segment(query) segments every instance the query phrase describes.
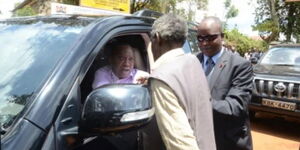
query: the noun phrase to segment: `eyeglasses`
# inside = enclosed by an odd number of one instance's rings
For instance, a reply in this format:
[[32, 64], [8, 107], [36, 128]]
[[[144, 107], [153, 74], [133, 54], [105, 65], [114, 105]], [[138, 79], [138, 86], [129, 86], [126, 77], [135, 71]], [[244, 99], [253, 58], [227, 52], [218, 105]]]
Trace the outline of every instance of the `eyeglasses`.
[[205, 41], [209, 42], [213, 41], [220, 35], [222, 35], [222, 33], [218, 33], [220, 34], [215, 34], [203, 36], [199, 35], [197, 37], [198, 42], [201, 42]]

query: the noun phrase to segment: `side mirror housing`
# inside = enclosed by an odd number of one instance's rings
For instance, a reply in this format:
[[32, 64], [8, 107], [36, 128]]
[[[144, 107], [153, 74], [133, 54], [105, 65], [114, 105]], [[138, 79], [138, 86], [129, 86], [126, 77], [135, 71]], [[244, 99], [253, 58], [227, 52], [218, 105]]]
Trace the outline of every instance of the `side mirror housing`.
[[110, 133], [119, 132], [132, 129], [137, 128], [148, 123], [152, 118], [154, 114], [154, 108], [153, 108], [148, 88], [142, 85], [132, 84], [110, 84], [99, 88], [92, 91], [88, 96], [84, 104], [80, 124], [80, 129], [82, 133], [87, 134], [103, 134]]
[[259, 59], [255, 57], [251, 57], [250, 60], [251, 63], [253, 64], [257, 64], [258, 60]]

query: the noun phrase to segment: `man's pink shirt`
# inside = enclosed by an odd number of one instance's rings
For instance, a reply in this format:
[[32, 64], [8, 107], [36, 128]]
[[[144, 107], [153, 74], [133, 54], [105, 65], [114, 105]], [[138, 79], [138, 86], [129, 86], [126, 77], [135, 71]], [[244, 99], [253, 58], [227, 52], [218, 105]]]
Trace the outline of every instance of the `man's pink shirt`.
[[93, 89], [94, 89], [106, 84], [117, 83], [137, 83], [137, 79], [141, 78], [142, 77], [148, 77], [149, 75], [149, 73], [136, 69], [132, 69], [132, 70], [129, 77], [121, 79], [118, 78], [113, 72], [111, 66], [105, 66], [99, 69], [95, 72], [94, 80], [92, 85]]

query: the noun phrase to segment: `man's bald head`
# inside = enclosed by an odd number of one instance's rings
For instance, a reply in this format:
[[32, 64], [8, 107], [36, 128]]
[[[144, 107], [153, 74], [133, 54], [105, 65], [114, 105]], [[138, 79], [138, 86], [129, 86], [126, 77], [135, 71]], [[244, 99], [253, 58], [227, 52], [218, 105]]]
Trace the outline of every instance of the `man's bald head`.
[[220, 32], [222, 32], [223, 28], [222, 30], [222, 23], [221, 21], [218, 17], [210, 16], [209, 17], [205, 17], [200, 23], [198, 27], [199, 29], [199, 27], [206, 28], [212, 28], [216, 29]]
[[197, 28], [197, 32], [198, 44], [199, 47], [203, 53], [205, 55], [210, 57], [215, 55], [216, 54], [221, 51], [222, 47], [223, 40], [222, 23], [219, 18], [211, 16], [203, 19], [200, 23]]

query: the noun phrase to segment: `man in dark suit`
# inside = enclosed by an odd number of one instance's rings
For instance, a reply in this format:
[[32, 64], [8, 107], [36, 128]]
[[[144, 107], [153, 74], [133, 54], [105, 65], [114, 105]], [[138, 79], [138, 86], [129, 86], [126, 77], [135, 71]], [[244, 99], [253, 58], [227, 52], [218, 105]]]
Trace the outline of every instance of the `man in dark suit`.
[[252, 90], [252, 86], [253, 72], [251, 63], [243, 58], [230, 52], [226, 51], [224, 47], [222, 47], [223, 38], [222, 25], [221, 21], [215, 17], [205, 17], [198, 27], [198, 37], [199, 46], [202, 52], [197, 55], [198, 58], [202, 64], [204, 70], [210, 87], [212, 99], [214, 123], [215, 136], [217, 148], [219, 150], [252, 150], [252, 142], [250, 128], [248, 109], [247, 105], [251, 98]]

